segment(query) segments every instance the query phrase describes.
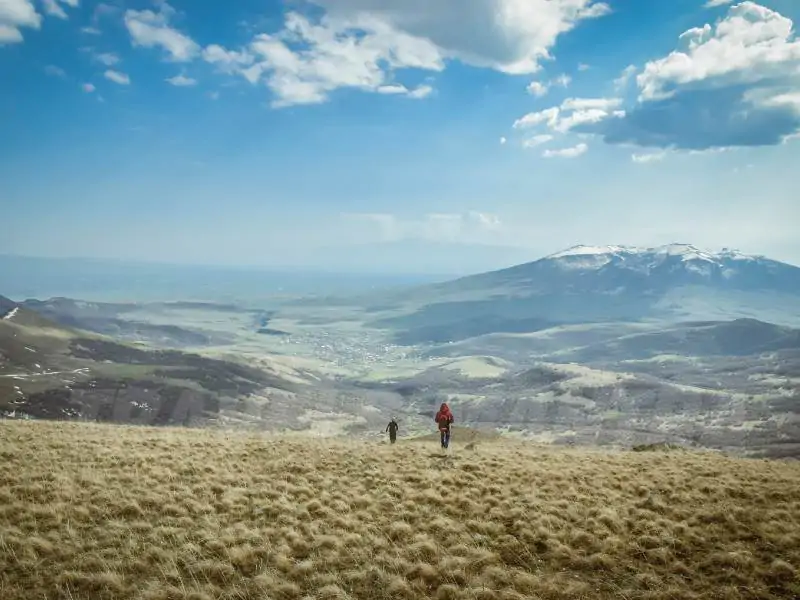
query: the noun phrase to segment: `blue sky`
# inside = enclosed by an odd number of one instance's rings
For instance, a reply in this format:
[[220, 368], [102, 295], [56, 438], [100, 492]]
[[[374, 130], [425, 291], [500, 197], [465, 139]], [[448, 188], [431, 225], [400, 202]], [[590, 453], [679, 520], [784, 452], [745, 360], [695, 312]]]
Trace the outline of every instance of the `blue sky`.
[[[794, 0], [735, 2], [695, 0], [440, 0], [182, 1], [0, 0], [0, 208], [3, 214], [0, 253], [119, 258], [194, 263], [263, 265], [325, 263], [331, 247], [394, 242], [385, 252], [400, 251], [408, 270], [469, 270], [462, 245], [511, 246], [532, 259], [578, 243], [652, 245], [680, 241], [711, 249], [728, 246], [800, 264], [800, 193], [797, 189], [800, 142], [800, 43], [794, 32], [800, 9]], [[432, 257], [431, 242], [450, 244], [455, 251]], [[380, 266], [382, 250], [371, 247], [371, 261]]]

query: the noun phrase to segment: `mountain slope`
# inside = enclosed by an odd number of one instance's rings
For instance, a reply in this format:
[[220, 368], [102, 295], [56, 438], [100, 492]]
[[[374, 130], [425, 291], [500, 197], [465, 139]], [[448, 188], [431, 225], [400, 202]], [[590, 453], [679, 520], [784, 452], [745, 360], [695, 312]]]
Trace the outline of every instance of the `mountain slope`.
[[0, 412], [19, 417], [78, 419], [156, 424], [195, 424], [217, 419], [226, 406], [237, 403], [243, 396], [260, 395], [266, 400], [269, 389], [292, 395], [298, 386], [266, 372], [228, 361], [211, 359], [178, 351], [149, 351], [114, 342], [106, 338], [59, 325], [26, 308], [17, 305], [0, 320]]
[[660, 320], [673, 321], [753, 318], [785, 325], [800, 325], [800, 268], [763, 257], [748, 256], [732, 250], [710, 253], [685, 244], [674, 244], [656, 248], [642, 249], [617, 246], [599, 247], [578, 246], [523, 265], [463, 278], [437, 285], [418, 288], [373, 302], [373, 310], [379, 315], [372, 325], [397, 330], [398, 342], [407, 343], [455, 341], [487, 333], [535, 331], [560, 324], [618, 321]]

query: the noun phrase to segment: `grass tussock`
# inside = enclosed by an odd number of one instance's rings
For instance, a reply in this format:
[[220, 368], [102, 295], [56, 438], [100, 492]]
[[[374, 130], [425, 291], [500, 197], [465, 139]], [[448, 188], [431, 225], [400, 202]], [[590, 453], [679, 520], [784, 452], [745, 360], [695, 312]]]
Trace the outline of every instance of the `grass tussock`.
[[616, 598], [658, 600], [705, 598], [800, 598], [800, 466], [791, 463], [733, 459], [710, 453], [597, 452], [543, 448], [506, 441], [484, 446], [478, 454], [453, 447], [445, 458], [435, 444], [402, 443], [392, 446], [377, 443], [264, 438], [203, 431], [4, 421], [0, 428], [0, 595], [4, 599], [269, 600], [408, 599], [476, 600]]

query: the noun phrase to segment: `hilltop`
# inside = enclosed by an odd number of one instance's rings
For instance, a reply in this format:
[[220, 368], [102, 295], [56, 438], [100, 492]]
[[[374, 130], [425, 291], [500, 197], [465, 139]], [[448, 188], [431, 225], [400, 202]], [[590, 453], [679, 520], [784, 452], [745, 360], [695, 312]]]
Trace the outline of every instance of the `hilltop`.
[[0, 577], [4, 600], [38, 598], [140, 600], [272, 599], [289, 600], [385, 600], [394, 599], [489, 600], [626, 598], [632, 600], [739, 598], [783, 599], [800, 596], [800, 469], [797, 463], [731, 459], [717, 454], [681, 451], [613, 452], [556, 449], [501, 440], [467, 450], [458, 443], [444, 456], [435, 443], [319, 441], [179, 429], [45, 423], [0, 422], [0, 528], [3, 532]]

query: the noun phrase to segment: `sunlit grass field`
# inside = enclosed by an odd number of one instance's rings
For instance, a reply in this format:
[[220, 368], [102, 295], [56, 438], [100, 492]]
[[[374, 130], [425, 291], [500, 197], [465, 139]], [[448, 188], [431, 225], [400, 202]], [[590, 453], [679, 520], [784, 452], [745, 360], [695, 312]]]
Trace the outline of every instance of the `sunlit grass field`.
[[436, 441], [388, 443], [265, 437], [208, 431], [9, 421], [0, 423], [0, 596], [3, 600], [84, 599], [211, 600], [372, 599], [581, 599], [800, 598], [800, 463], [734, 459], [708, 452], [617, 452], [550, 448], [502, 440], [454, 444], [445, 455]]

